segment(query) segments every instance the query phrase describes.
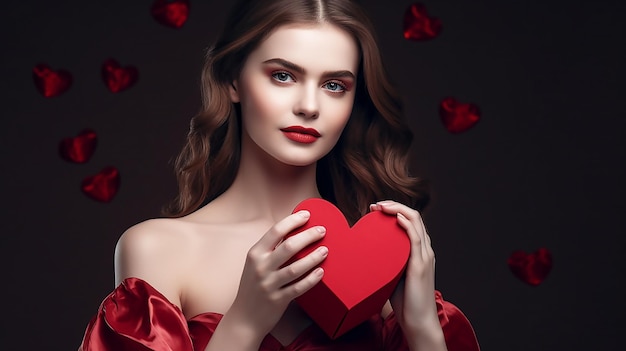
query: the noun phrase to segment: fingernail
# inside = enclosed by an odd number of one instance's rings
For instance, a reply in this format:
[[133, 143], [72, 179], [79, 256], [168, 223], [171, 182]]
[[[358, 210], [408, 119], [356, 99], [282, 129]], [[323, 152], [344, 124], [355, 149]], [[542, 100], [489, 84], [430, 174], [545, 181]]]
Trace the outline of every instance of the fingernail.
[[320, 233], [322, 234], [326, 233], [326, 228], [322, 226], [318, 226], [317, 228], [316, 226], [316, 230]]
[[317, 276], [322, 276], [324, 272], [324, 271], [321, 267], [319, 267], [317, 268], [312, 272]]
[[320, 246], [317, 250], [318, 250], [318, 253], [325, 257], [326, 255], [327, 257], [328, 252], [328, 248], [324, 246]]
[[303, 211], [299, 211], [298, 214], [304, 218], [309, 218], [310, 216], [310, 212], [305, 210], [301, 210]]

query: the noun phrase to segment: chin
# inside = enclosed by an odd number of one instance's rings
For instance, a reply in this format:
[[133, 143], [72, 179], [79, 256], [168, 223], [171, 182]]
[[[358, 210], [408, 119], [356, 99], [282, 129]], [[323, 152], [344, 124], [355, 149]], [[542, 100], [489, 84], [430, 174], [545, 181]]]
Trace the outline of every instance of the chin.
[[310, 159], [303, 159], [299, 158], [301, 159], [290, 159], [280, 160], [279, 158], [279, 161], [286, 165], [290, 166], [299, 167], [306, 167], [315, 164], [319, 161], [320, 158]]
[[286, 165], [297, 167], [304, 167], [312, 165], [317, 163], [324, 155], [320, 155], [318, 154], [314, 155], [308, 154], [310, 155], [305, 155], [294, 153], [290, 155], [275, 155], [274, 158], [278, 161]]

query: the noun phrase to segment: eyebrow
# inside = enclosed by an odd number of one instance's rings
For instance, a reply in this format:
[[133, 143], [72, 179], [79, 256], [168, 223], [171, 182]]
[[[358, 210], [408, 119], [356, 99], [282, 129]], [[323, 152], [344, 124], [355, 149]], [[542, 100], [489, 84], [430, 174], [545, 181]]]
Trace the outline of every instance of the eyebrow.
[[[286, 68], [287, 69], [294, 71], [300, 74], [305, 74], [306, 70], [302, 67], [292, 62], [279, 58], [274, 58], [264, 61], [263, 60], [263, 64], [277, 64]], [[351, 71], [347, 70], [339, 70], [337, 71], [327, 71], [323, 72], [323, 77], [343, 77], [350, 78], [354, 80], [356, 79], [355, 75]]]

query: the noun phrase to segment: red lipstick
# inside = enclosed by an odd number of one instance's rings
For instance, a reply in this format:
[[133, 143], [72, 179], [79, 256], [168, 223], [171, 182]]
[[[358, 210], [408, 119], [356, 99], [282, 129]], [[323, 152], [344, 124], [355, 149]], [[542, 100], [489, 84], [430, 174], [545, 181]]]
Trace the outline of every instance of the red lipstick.
[[312, 128], [307, 128], [300, 126], [289, 126], [291, 127], [282, 128], [281, 130], [285, 135], [285, 136], [291, 140], [299, 143], [308, 144], [315, 142], [322, 135], [318, 131]]

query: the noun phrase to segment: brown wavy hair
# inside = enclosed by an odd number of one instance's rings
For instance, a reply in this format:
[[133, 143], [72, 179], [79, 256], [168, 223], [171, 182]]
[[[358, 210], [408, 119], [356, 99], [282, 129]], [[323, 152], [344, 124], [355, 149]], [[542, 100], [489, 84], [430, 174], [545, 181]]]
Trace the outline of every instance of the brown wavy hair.
[[186, 142], [175, 163], [180, 193], [164, 212], [170, 217], [180, 217], [192, 212], [221, 194], [231, 185], [236, 175], [240, 160], [241, 122], [239, 106], [230, 101], [229, 87], [238, 76], [248, 55], [274, 30], [280, 26], [294, 23], [303, 24], [330, 23], [350, 33], [358, 44], [361, 56], [354, 104], [352, 114], [336, 146], [317, 163], [317, 185], [322, 197], [336, 204], [352, 224], [367, 212], [369, 204], [384, 199], [392, 199], [421, 210], [429, 202], [425, 182], [409, 175], [408, 156], [412, 133], [403, 118], [401, 103], [386, 74], [371, 22], [363, 11], [353, 0], [251, 0], [236, 4], [216, 44], [208, 50], [202, 76], [202, 109], [192, 120]]

